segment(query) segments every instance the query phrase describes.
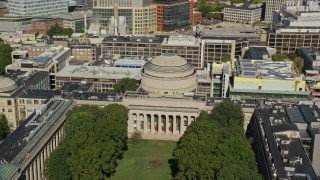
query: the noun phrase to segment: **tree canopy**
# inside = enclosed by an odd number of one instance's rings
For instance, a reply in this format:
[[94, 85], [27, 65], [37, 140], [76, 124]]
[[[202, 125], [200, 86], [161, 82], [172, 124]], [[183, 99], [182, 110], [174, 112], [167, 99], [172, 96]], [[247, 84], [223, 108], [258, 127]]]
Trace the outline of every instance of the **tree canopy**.
[[73, 35], [73, 30], [70, 28], [66, 28], [68, 29], [60, 27], [58, 24], [56, 24], [50, 28], [48, 32], [48, 35], [51, 37], [57, 35], [61, 35], [71, 37], [72, 33]]
[[293, 59], [293, 63], [294, 63], [296, 67], [299, 72], [302, 72], [304, 67], [304, 59], [303, 59], [300, 57], [296, 57]]
[[288, 57], [284, 54], [277, 53], [273, 55], [272, 56], [272, 60], [275, 61], [282, 61]]
[[0, 38], [0, 74], [5, 74], [5, 67], [10, 64], [12, 63], [11, 58], [11, 53], [12, 49], [9, 44], [5, 44], [3, 40], [3, 39]]
[[10, 129], [8, 125], [7, 120], [5, 116], [6, 115], [1, 114], [3, 115], [0, 115], [0, 140], [2, 140], [7, 137], [10, 133]]
[[121, 92], [124, 93], [127, 91], [136, 91], [138, 87], [137, 82], [137, 80], [129, 78], [124, 78], [118, 81], [114, 85], [114, 92], [121, 93]]
[[67, 120], [65, 126], [65, 133], [63, 138], [56, 150], [51, 155], [45, 163], [45, 174], [48, 179], [105, 179], [115, 173], [117, 165], [117, 160], [123, 156], [123, 154], [127, 147], [127, 110], [123, 105], [112, 104], [100, 109], [98, 106], [90, 106], [86, 105], [77, 107], [67, 113]]
[[223, 62], [231, 62], [231, 60], [232, 60], [230, 55], [224, 55], [222, 61]]
[[[173, 166], [176, 171], [172, 173], [176, 179], [262, 179], [258, 172], [255, 156], [250, 143], [251, 142], [245, 138], [243, 130], [232, 131], [235, 129], [243, 128], [243, 123], [244, 117], [240, 106], [235, 105], [230, 102], [222, 102], [213, 109], [211, 114], [201, 113], [197, 120], [190, 125], [185, 133], [179, 141], [177, 147], [173, 153]], [[227, 122], [222, 122], [224, 120]]]

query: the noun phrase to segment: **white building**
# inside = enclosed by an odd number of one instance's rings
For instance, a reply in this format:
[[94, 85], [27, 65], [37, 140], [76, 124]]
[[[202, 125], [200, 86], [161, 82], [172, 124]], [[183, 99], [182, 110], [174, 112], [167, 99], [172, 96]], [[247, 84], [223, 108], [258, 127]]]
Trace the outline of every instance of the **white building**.
[[36, 16], [53, 15], [57, 15], [63, 13], [67, 13], [68, 11], [68, 0], [49, 0], [51, 1], [43, 0], [9, 0], [8, 3], [8, 7], [10, 15], [17, 16]]
[[223, 9], [224, 15], [223, 20], [226, 21], [237, 22], [249, 24], [252, 24], [261, 20], [261, 13], [262, 11], [260, 7], [227, 7], [229, 8], [224, 8], [224, 11]]

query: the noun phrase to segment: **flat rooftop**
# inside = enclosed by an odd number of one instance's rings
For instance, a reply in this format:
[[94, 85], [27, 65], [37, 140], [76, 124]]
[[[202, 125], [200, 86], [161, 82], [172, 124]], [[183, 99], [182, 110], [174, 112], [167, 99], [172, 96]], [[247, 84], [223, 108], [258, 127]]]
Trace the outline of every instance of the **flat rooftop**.
[[164, 37], [156, 36], [107, 36], [103, 41], [103, 43], [121, 42], [128, 42], [145, 43], [162, 43], [164, 39]]
[[70, 65], [72, 66], [67, 66], [63, 68], [60, 72], [56, 73], [56, 77], [76, 77], [85, 79], [86, 78], [98, 78], [115, 79], [130, 78], [137, 79], [137, 80], [141, 79], [141, 69], [139, 68], [134, 68], [116, 67], [92, 66]]
[[162, 44], [162, 45], [166, 45], [173, 46], [171, 45], [178, 46], [199, 46], [201, 41], [201, 39], [194, 36], [178, 35], [171, 35], [169, 38], [165, 38]]

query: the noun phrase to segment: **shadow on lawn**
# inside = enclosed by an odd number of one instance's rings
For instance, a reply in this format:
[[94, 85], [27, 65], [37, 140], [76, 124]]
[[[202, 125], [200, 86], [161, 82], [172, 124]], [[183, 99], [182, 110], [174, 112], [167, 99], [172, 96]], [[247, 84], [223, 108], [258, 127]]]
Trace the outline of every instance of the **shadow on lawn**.
[[177, 163], [177, 161], [175, 159], [171, 158], [168, 160], [168, 162], [170, 166], [171, 172], [171, 176], [174, 177], [175, 177], [178, 172]]

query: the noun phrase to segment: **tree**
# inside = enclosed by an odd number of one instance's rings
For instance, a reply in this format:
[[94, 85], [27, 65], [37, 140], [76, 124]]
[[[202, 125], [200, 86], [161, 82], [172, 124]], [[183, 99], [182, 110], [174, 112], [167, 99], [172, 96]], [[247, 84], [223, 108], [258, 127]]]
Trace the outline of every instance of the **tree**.
[[[230, 102], [223, 102], [218, 105], [212, 110], [212, 114], [209, 114], [202, 112], [195, 122], [188, 126], [187, 130], [179, 141], [176, 148], [173, 153], [172, 165], [173, 175], [175, 179], [262, 179], [258, 172], [257, 164], [255, 160], [255, 156], [252, 150], [250, 142], [244, 135], [243, 130], [233, 132], [233, 130], [239, 128], [243, 123], [243, 115], [240, 106], [234, 105]], [[227, 121], [222, 123], [223, 118]], [[226, 115], [228, 111], [231, 115]]]
[[293, 60], [294, 65], [295, 65], [299, 72], [302, 72], [304, 67], [304, 59], [303, 59], [300, 57], [295, 57]]
[[123, 157], [123, 153], [127, 148], [127, 127], [128, 111], [124, 106], [116, 104], [112, 104], [100, 109], [98, 106], [87, 106], [87, 105], [76, 107], [67, 113], [67, 118], [65, 126], [65, 133], [59, 146], [53, 153], [45, 163], [45, 174], [48, 179], [105, 179], [115, 173], [117, 165], [117, 160]]
[[7, 120], [5, 116], [6, 115], [1, 114], [3, 115], [0, 115], [0, 140], [2, 140], [6, 138], [10, 133], [10, 129], [8, 125]]
[[13, 62], [11, 60], [11, 55], [12, 49], [9, 44], [5, 44], [3, 40], [0, 37], [0, 74], [4, 74], [5, 72], [5, 67]]
[[48, 32], [48, 34], [51, 38], [56, 35], [62, 35], [70, 37], [72, 35], [73, 31], [72, 29], [68, 28], [67, 29], [60, 27], [57, 23], [51, 27]]
[[141, 132], [136, 130], [137, 131], [133, 131], [135, 132], [131, 135], [130, 139], [133, 144], [138, 144], [140, 141], [142, 137], [142, 136]]
[[229, 55], [224, 55], [222, 61], [223, 62], [231, 62], [231, 56]]
[[273, 55], [272, 56], [272, 60], [275, 61], [282, 61], [288, 57], [284, 54], [277, 53]]
[[123, 78], [125, 79], [122, 79], [116, 82], [118, 83], [115, 83], [113, 89], [114, 87], [114, 92], [121, 93], [119, 92], [125, 93], [127, 91], [136, 91], [138, 87], [137, 82], [135, 79], [127, 78]]

